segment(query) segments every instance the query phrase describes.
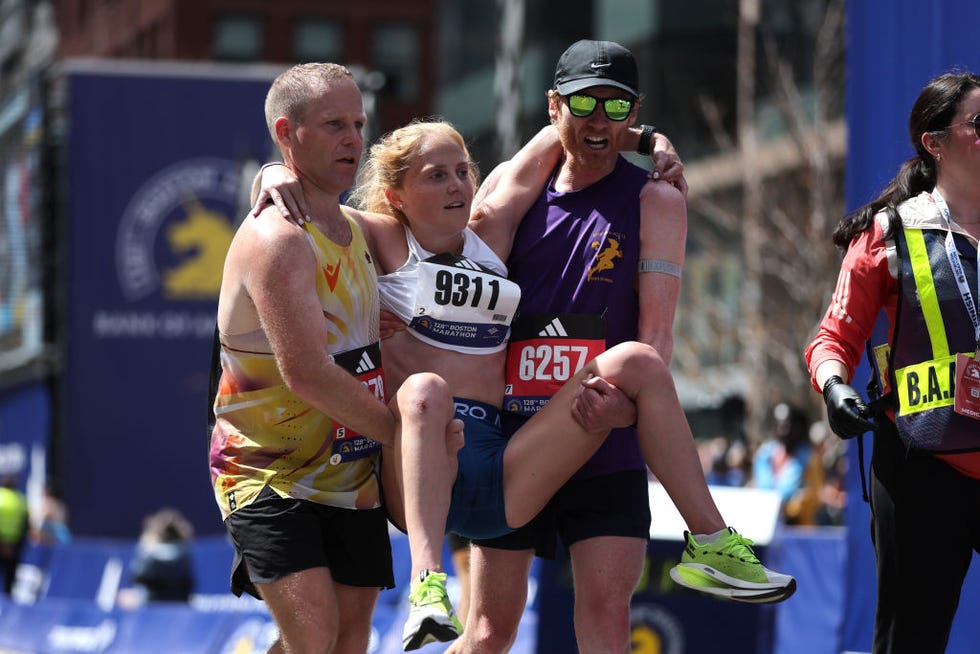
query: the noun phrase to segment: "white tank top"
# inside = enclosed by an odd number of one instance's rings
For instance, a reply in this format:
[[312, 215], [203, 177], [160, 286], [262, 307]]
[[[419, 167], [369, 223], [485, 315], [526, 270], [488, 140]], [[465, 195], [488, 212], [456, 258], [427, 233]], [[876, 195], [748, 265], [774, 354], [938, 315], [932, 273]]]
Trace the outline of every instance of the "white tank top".
[[410, 334], [436, 347], [472, 354], [488, 354], [503, 350], [506, 346], [512, 321], [520, 299], [520, 287], [506, 278], [506, 265], [469, 227], [464, 232], [464, 244], [462, 256], [445, 253], [436, 255], [423, 249], [407, 226], [405, 230], [409, 254], [405, 263], [398, 270], [378, 277], [382, 306], [399, 316], [407, 324]]

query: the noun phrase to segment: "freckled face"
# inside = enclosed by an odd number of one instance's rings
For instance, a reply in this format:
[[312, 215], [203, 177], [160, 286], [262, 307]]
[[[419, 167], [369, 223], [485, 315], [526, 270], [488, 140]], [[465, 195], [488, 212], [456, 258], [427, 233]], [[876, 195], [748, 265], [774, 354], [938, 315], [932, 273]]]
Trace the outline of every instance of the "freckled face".
[[425, 139], [419, 152], [406, 173], [401, 189], [397, 189], [397, 196], [402, 205], [401, 210], [408, 219], [414, 232], [430, 230], [457, 232], [463, 230], [468, 223], [471, 205], [475, 190], [470, 173], [470, 161], [464, 149], [448, 135], [434, 134]]

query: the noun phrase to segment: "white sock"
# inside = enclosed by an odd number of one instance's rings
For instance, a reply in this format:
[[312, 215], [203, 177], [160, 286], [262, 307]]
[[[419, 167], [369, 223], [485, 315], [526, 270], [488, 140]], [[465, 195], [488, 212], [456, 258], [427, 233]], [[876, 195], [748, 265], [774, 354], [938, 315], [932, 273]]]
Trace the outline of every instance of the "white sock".
[[712, 534], [697, 534], [693, 535], [696, 542], [701, 545], [716, 542], [722, 535], [728, 535], [729, 531], [727, 527]]

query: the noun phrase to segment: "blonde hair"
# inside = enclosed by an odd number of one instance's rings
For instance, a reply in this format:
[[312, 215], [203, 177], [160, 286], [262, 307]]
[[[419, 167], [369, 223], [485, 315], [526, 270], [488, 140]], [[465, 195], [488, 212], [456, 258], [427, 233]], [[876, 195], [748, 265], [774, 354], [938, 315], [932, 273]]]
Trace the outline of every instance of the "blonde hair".
[[351, 72], [344, 66], [332, 63], [304, 63], [292, 67], [279, 75], [273, 82], [266, 96], [264, 108], [267, 127], [274, 143], [278, 144], [274, 122], [280, 117], [285, 117], [294, 122], [302, 122], [306, 110], [310, 102], [321, 93], [324, 88], [332, 82], [343, 79], [353, 79]]
[[407, 224], [407, 220], [402, 211], [389, 202], [385, 193], [387, 189], [403, 187], [406, 173], [418, 156], [426, 139], [434, 135], [447, 136], [461, 147], [469, 163], [469, 176], [476, 189], [479, 182], [478, 166], [473, 160], [460, 133], [448, 122], [442, 119], [416, 120], [389, 133], [370, 148], [369, 155], [358, 176], [358, 181], [349, 198], [351, 205], [367, 211], [389, 215]]

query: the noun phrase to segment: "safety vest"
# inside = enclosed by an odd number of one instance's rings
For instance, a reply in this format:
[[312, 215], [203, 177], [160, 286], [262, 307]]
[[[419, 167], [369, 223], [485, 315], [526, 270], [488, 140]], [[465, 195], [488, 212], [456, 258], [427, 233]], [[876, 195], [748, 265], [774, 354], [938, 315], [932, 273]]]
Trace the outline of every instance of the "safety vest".
[[7, 487], [0, 487], [0, 543], [18, 543], [23, 537], [27, 527], [27, 517], [28, 511], [25, 497], [20, 493]]
[[[964, 305], [945, 250], [946, 230], [901, 228], [897, 230], [896, 242], [899, 265], [899, 297], [893, 336], [888, 354], [888, 376], [894, 397], [895, 419], [900, 435], [912, 447], [936, 452], [953, 453], [980, 450], [980, 421], [956, 413], [953, 409], [955, 385], [955, 360], [957, 352], [974, 354], [973, 326]], [[963, 236], [953, 235], [970, 288], [977, 289], [976, 252]]]

